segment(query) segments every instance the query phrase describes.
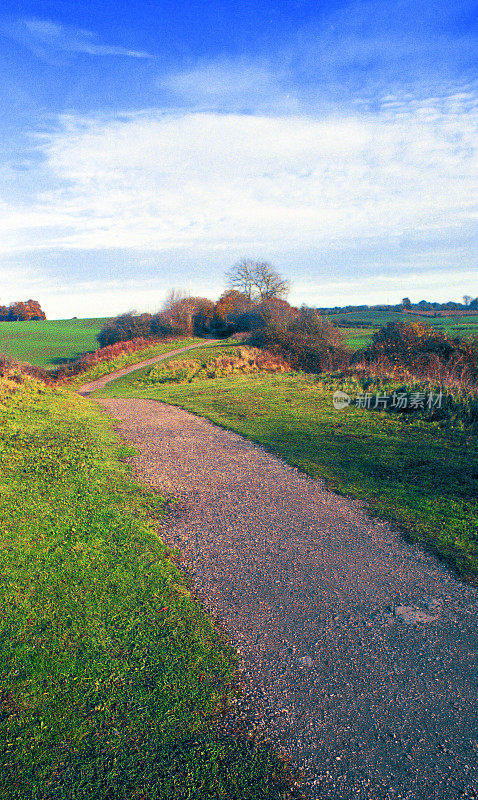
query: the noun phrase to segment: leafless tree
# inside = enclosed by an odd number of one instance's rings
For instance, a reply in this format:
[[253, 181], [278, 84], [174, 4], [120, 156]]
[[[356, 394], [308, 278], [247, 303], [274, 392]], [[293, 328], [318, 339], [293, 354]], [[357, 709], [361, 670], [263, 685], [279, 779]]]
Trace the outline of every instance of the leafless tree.
[[260, 302], [267, 299], [284, 297], [289, 292], [289, 282], [282, 277], [271, 265], [265, 262], [248, 259], [242, 259], [229, 270], [227, 277], [229, 284], [229, 288], [246, 294], [251, 302]]
[[254, 262], [246, 259], [243, 259], [236, 264], [225, 274], [228, 281], [228, 289], [235, 290], [246, 295], [250, 304], [252, 300], [253, 282], [254, 276], [253, 272]]

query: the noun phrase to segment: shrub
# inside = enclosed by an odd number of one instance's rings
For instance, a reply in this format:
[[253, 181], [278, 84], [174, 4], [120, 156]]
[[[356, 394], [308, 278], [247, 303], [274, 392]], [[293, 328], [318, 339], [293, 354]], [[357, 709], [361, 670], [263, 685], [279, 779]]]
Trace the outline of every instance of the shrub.
[[285, 359], [293, 369], [316, 373], [344, 368], [349, 364], [351, 355], [342, 345], [342, 336], [339, 330], [329, 321], [322, 318], [312, 309], [302, 308], [297, 316], [292, 316], [286, 325], [269, 324], [251, 337], [251, 343]]
[[[465, 386], [456, 381], [447, 385], [435, 380], [420, 378], [404, 370], [396, 370], [386, 371], [375, 364], [370, 366], [363, 364], [339, 374], [320, 377], [320, 384], [328, 390], [339, 389], [353, 398], [368, 394], [370, 398], [370, 404], [361, 406], [372, 412], [383, 412], [408, 416], [412, 418], [419, 417], [444, 429], [458, 429], [474, 433], [478, 432], [478, 391]], [[402, 402], [397, 402], [397, 398], [402, 398]], [[375, 402], [378, 397], [381, 401]]]
[[0, 377], [8, 376], [12, 380], [21, 380], [23, 376], [30, 376], [46, 383], [51, 382], [51, 377], [49, 372], [43, 368], [39, 366], [32, 365], [28, 363], [18, 361], [8, 356], [0, 354]]
[[139, 337], [150, 337], [152, 333], [151, 327], [152, 315], [146, 314], [136, 315], [132, 313], [127, 313], [118, 316], [110, 320], [104, 325], [97, 338], [101, 348], [122, 341], [126, 341], [135, 339]]
[[178, 335], [196, 335], [201, 336], [209, 334], [214, 313], [214, 303], [207, 298], [189, 295], [181, 291], [173, 290], [166, 300], [162, 311], [157, 313], [153, 318], [152, 325], [153, 332], [160, 331], [164, 336], [164, 331], [168, 330]]
[[92, 353], [87, 353], [75, 361], [61, 366], [53, 370], [48, 371], [47, 375], [53, 380], [61, 381], [75, 376], [87, 371], [98, 363], [111, 360], [125, 353], [132, 353], [139, 350], [148, 348], [159, 342], [164, 340], [139, 337], [129, 341], [119, 341], [114, 344], [106, 346]]
[[374, 365], [383, 371], [393, 370], [397, 375], [403, 369], [417, 376], [427, 378], [443, 383], [457, 381], [472, 385], [476, 384], [478, 377], [478, 342], [474, 339], [451, 338], [446, 332], [442, 332], [418, 322], [411, 323], [396, 321], [389, 323], [374, 333], [371, 344], [363, 350], [356, 353], [353, 358], [354, 364]]
[[176, 337], [181, 335], [181, 332], [179, 328], [166, 321], [162, 312], [159, 312], [152, 316], [151, 323], [151, 335], [158, 338]]
[[223, 355], [209, 360], [203, 364], [199, 361], [187, 359], [181, 360], [172, 360], [167, 363], [153, 367], [144, 375], [139, 378], [137, 382], [144, 385], [171, 383], [190, 382], [195, 379], [216, 378], [238, 373], [247, 374], [263, 372], [275, 372], [284, 373], [290, 371], [290, 365], [282, 358], [250, 347], [241, 347], [232, 355]]

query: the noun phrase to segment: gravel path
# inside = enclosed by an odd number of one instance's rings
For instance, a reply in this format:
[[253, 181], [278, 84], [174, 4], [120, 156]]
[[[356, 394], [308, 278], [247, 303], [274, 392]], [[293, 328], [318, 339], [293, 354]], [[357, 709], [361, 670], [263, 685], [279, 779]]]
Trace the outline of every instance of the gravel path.
[[87, 396], [96, 390], [102, 388], [108, 383], [125, 375], [151, 365], [155, 363], [196, 348], [202, 348], [219, 342], [221, 340], [211, 339], [205, 339], [198, 343], [167, 352], [149, 359], [129, 366], [117, 371], [105, 375], [82, 386], [77, 390], [80, 395]]
[[311, 479], [246, 440], [179, 409], [150, 400], [101, 399], [100, 404], [117, 419], [120, 433], [141, 452], [135, 461], [139, 478], [181, 499], [160, 533], [170, 546], [179, 547], [202, 600], [243, 655], [246, 682], [256, 723], [262, 724], [305, 775], [307, 798], [439, 800], [478, 798], [477, 662], [478, 652], [478, 590], [460, 583], [435, 557], [408, 543], [388, 524], [369, 517], [363, 505], [327, 491], [321, 481]]

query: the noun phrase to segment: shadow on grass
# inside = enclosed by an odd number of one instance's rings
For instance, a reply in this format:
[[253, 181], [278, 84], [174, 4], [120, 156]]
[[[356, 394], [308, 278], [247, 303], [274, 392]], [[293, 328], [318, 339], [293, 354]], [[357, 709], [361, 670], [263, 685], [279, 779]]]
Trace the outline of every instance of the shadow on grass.
[[84, 356], [93, 354], [95, 351], [91, 350], [89, 351], [79, 351], [69, 357], [56, 357], [51, 359], [50, 363], [57, 366], [66, 365], [73, 363], [78, 360]]
[[[229, 800], [301, 800], [300, 780], [286, 759], [278, 756], [269, 743], [250, 733], [235, 729], [225, 733], [220, 730], [227, 722], [227, 716], [212, 721], [212, 730], [188, 737], [166, 740], [153, 729], [148, 739], [118, 743], [119, 732], [113, 730], [109, 738], [116, 741], [108, 749], [103, 740], [101, 748], [93, 743], [75, 753], [62, 753], [55, 770], [42, 780], [32, 776], [28, 797], [37, 800], [129, 800], [134, 797], [155, 800], [213, 800], [223, 798]], [[12, 800], [26, 800], [26, 786], [19, 786], [12, 774], [11, 787], [17, 783], [19, 794], [11, 794]], [[142, 752], [138, 762], [138, 750]]]

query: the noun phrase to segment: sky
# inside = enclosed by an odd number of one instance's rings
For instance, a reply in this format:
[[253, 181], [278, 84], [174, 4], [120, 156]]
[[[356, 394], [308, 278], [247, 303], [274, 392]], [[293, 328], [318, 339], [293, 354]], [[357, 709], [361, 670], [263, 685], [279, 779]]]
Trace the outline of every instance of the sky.
[[269, 261], [291, 284], [290, 302], [321, 306], [370, 303], [399, 303], [402, 297], [442, 301], [478, 295], [477, 242], [478, 152], [477, 4], [468, 0], [371, 0], [347, 2], [313, 0], [218, 2], [142, 0], [41, 0], [5, 0], [0, 11], [0, 304], [31, 297], [40, 301], [49, 318], [108, 316], [129, 310], [156, 311], [173, 287], [215, 299], [225, 289], [225, 272], [242, 257]]

